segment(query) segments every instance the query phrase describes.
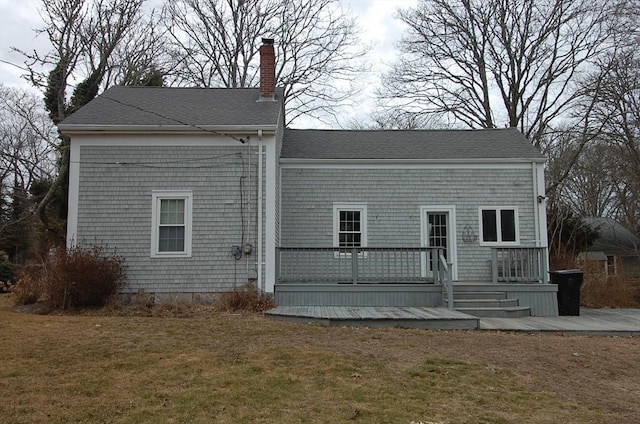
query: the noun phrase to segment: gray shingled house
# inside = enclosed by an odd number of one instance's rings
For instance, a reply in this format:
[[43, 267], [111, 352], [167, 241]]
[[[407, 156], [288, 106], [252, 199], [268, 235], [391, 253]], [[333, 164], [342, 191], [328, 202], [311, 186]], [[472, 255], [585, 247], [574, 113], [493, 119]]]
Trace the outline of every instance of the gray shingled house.
[[[547, 248], [543, 167], [545, 159], [516, 129], [425, 131], [354, 131], [285, 129], [283, 95], [266, 72], [258, 89], [225, 89], [112, 87], [58, 125], [61, 132], [71, 138], [68, 243], [114, 246], [126, 259], [128, 278], [124, 293], [154, 293], [157, 299], [176, 297], [196, 299], [254, 281], [281, 305], [442, 306], [454, 296], [458, 308], [473, 307], [475, 297], [496, 298], [503, 310], [519, 314], [557, 315], [556, 286], [547, 283]], [[273, 46], [267, 43], [261, 49], [263, 62], [273, 60]]]
[[598, 232], [598, 237], [590, 247], [588, 251], [582, 252], [578, 255], [578, 259], [582, 261], [593, 261], [597, 262], [601, 265], [604, 275], [622, 275], [628, 277], [640, 278], [640, 238], [614, 219], [602, 217], [590, 217], [583, 220]]

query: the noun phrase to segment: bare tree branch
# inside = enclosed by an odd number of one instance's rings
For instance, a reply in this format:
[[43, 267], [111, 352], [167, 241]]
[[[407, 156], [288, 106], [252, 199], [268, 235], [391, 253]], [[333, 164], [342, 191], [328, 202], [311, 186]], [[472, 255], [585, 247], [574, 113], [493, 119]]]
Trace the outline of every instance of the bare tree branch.
[[178, 85], [237, 87], [255, 87], [258, 83], [258, 51], [261, 37], [274, 38], [276, 42], [277, 67], [276, 71], [277, 85], [284, 87], [288, 124], [302, 115], [318, 117], [335, 112], [336, 107], [350, 100], [353, 92], [352, 82], [363, 69], [364, 50], [358, 45], [356, 22], [340, 9], [337, 0], [260, 0], [248, 2], [243, 0], [180, 0], [167, 3], [164, 10], [168, 31], [171, 36], [171, 55], [175, 64], [174, 83]]
[[449, 115], [459, 125], [478, 128], [517, 127], [537, 146], [555, 122], [564, 117], [577, 99], [576, 83], [580, 74], [598, 57], [611, 46], [614, 31], [610, 31], [610, 15], [616, 4], [587, 0], [523, 0], [517, 1], [495, 0], [422, 0], [417, 7], [399, 11], [399, 17], [410, 28], [399, 44], [402, 55], [392, 72], [385, 76], [381, 97], [402, 99], [405, 105], [426, 114]]

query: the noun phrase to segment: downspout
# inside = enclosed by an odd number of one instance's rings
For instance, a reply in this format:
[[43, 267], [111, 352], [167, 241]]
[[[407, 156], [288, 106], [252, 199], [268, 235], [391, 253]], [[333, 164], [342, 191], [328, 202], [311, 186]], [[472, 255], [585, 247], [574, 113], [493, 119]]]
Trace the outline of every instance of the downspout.
[[263, 205], [263, 134], [262, 130], [258, 130], [258, 137], [259, 141], [258, 152], [258, 173], [257, 178], [258, 182], [257, 217], [258, 226], [257, 224], [257, 262], [258, 292], [264, 292], [264, 285], [262, 269], [263, 259], [263, 244], [262, 227]]
[[[248, 201], [246, 225], [247, 232], [245, 240], [245, 243], [253, 243], [252, 233], [253, 227], [251, 220], [253, 203], [252, 205], [252, 189], [253, 185], [252, 170], [252, 163], [251, 159], [252, 155], [252, 150], [251, 146], [250, 137], [247, 138], [248, 162]], [[246, 275], [250, 276], [252, 271], [251, 268], [251, 261], [248, 255], [245, 253], [246, 263]], [[243, 245], [242, 247], [244, 250], [246, 246]]]

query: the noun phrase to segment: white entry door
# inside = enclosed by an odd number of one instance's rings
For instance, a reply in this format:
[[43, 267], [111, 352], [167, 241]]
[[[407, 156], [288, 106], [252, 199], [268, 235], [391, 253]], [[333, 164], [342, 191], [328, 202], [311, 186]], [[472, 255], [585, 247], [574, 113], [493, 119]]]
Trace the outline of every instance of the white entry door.
[[[426, 247], [438, 247], [443, 249], [443, 254], [447, 262], [452, 264], [452, 277], [455, 281], [457, 277], [455, 234], [455, 206], [435, 207], [423, 206], [421, 209], [422, 245]], [[433, 275], [432, 270], [432, 258], [427, 254], [425, 266], [426, 270], [426, 275], [430, 277]]]

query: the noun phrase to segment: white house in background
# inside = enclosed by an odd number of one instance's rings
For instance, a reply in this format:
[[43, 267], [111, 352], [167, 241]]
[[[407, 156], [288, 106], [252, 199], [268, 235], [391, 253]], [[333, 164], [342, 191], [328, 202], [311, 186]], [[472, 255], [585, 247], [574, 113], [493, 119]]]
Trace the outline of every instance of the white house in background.
[[126, 258], [128, 276], [124, 293], [149, 292], [159, 299], [174, 297], [196, 299], [256, 280], [261, 290], [274, 294], [278, 304], [429, 306], [443, 305], [442, 289], [451, 281], [457, 297], [468, 291], [501, 292], [534, 315], [557, 315], [556, 286], [547, 283], [547, 249], [543, 157], [516, 129], [383, 131], [301, 130], [284, 128], [283, 91], [275, 87], [273, 40], [266, 40], [261, 49], [261, 86], [256, 89], [213, 89], [138, 87], [112, 87], [58, 125], [61, 132], [71, 138], [68, 243], [109, 245]]

